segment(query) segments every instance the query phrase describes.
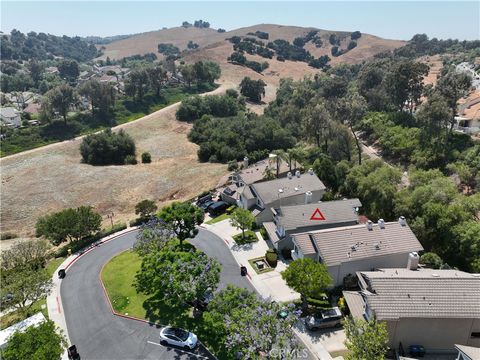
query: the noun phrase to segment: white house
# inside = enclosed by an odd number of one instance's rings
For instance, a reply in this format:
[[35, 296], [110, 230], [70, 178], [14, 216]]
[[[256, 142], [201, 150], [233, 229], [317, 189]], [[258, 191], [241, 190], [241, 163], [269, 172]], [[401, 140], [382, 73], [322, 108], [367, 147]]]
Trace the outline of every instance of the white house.
[[424, 250], [422, 246], [402, 216], [398, 222], [385, 222], [381, 219], [376, 225], [370, 221], [366, 224], [357, 225], [326, 229], [292, 235], [294, 247], [292, 254], [293, 259], [304, 258], [311, 258], [325, 264], [332, 278], [335, 286], [343, 284], [344, 278], [348, 275], [353, 275], [357, 272], [380, 268], [403, 267], [407, 265], [410, 253]]
[[3, 107], [1, 108], [0, 109], [0, 120], [2, 124], [2, 125], [6, 125], [16, 127], [20, 127], [22, 122], [21, 118], [20, 113], [19, 111], [12, 107]]
[[46, 320], [44, 314], [40, 312], [24, 320], [5, 329], [0, 331], [0, 349], [6, 346], [11, 335], [18, 331], [21, 332], [25, 331], [28, 327], [34, 326], [34, 327], [38, 326]]

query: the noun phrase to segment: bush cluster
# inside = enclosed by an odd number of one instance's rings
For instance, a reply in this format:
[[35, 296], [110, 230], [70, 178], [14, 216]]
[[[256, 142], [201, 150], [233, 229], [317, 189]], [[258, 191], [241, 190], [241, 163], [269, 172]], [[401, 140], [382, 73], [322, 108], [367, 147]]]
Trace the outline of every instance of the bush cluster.
[[176, 118], [181, 121], [193, 121], [200, 118], [204, 115], [210, 115], [218, 117], [225, 117], [237, 115], [238, 111], [243, 109], [243, 105], [234, 97], [227, 95], [209, 95], [203, 97], [197, 96], [193, 96], [183, 100], [176, 113]]
[[86, 136], [83, 140], [80, 146], [80, 150], [83, 162], [92, 165], [121, 165], [125, 164], [127, 159], [131, 164], [135, 156], [135, 144], [133, 139], [125, 131], [121, 130], [117, 133], [113, 133], [111, 129], [107, 129], [100, 133]]

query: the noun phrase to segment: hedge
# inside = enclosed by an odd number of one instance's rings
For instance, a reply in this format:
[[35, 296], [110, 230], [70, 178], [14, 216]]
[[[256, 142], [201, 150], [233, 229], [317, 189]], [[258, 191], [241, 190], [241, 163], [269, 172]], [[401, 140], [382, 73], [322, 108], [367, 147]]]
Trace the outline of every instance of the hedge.
[[126, 223], [119, 223], [114, 225], [112, 229], [103, 229], [94, 235], [74, 242], [68, 243], [58, 249], [55, 253], [55, 257], [64, 257], [68, 255], [68, 249], [71, 249], [73, 254], [81, 250], [105, 237], [127, 228]]

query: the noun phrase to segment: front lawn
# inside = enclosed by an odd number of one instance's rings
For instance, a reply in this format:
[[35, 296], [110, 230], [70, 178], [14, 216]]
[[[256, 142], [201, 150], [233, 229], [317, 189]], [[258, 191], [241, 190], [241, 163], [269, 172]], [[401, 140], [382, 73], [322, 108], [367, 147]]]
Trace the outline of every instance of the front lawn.
[[101, 277], [113, 307], [117, 312], [143, 319], [159, 324], [179, 327], [194, 332], [205, 345], [221, 359], [225, 359], [222, 350], [224, 346], [223, 342], [217, 335], [212, 332], [204, 322], [202, 318], [197, 319], [193, 317], [192, 310], [190, 306], [178, 303], [172, 305], [168, 305], [161, 299], [146, 295], [137, 293], [134, 285], [135, 279], [135, 275], [141, 266], [141, 259], [139, 255], [133, 251], [129, 250], [114, 257], [106, 264], [101, 273]]
[[245, 231], [245, 237], [243, 237], [242, 233], [238, 234], [233, 236], [233, 240], [235, 241], [237, 245], [243, 245], [249, 243], [257, 242], [258, 240], [257, 236], [256, 235], [254, 231], [248, 230], [249, 231]]
[[216, 223], [230, 218], [230, 215], [225, 213], [223, 214], [218, 216], [206, 222], [206, 224], [214, 224]]

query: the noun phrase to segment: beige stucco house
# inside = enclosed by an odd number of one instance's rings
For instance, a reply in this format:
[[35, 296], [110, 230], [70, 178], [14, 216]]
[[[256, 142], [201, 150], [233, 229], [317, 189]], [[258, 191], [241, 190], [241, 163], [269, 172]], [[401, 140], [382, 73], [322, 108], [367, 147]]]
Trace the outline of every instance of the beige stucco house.
[[292, 235], [293, 245], [292, 258], [311, 258], [325, 264], [333, 280], [334, 286], [342, 285], [345, 277], [349, 274], [353, 275], [357, 272], [385, 267], [407, 267], [410, 252], [418, 252], [424, 249], [406, 222], [405, 218], [401, 217], [398, 222], [384, 222], [381, 218], [377, 224], [369, 221], [365, 224], [334, 228], [301, 233]]
[[272, 209], [278, 208], [282, 206], [306, 204], [319, 202], [326, 190], [325, 186], [311, 169], [302, 175], [299, 170], [294, 174], [288, 172], [287, 177], [247, 185], [241, 190], [238, 205], [245, 209], [251, 210], [256, 219], [256, 223], [259, 225], [267, 221], [272, 221], [274, 216]]
[[359, 223], [358, 211], [361, 206], [360, 200], [355, 198], [331, 201], [324, 201], [307, 204], [286, 206], [282, 206], [276, 209], [272, 209], [273, 215], [273, 221], [263, 223], [273, 247], [279, 250], [285, 249], [292, 250], [293, 248], [292, 234], [298, 233], [351, 225], [355, 225]]
[[398, 349], [401, 345], [404, 349], [411, 345], [423, 345], [427, 352], [453, 351], [455, 344], [463, 344], [476, 347], [480, 346], [480, 274], [471, 274], [456, 270], [438, 270], [417, 268], [415, 263], [408, 268], [381, 269], [376, 271], [357, 272], [361, 291], [344, 291], [344, 295], [352, 315], [357, 318], [370, 319], [386, 322], [389, 335], [389, 346]]

